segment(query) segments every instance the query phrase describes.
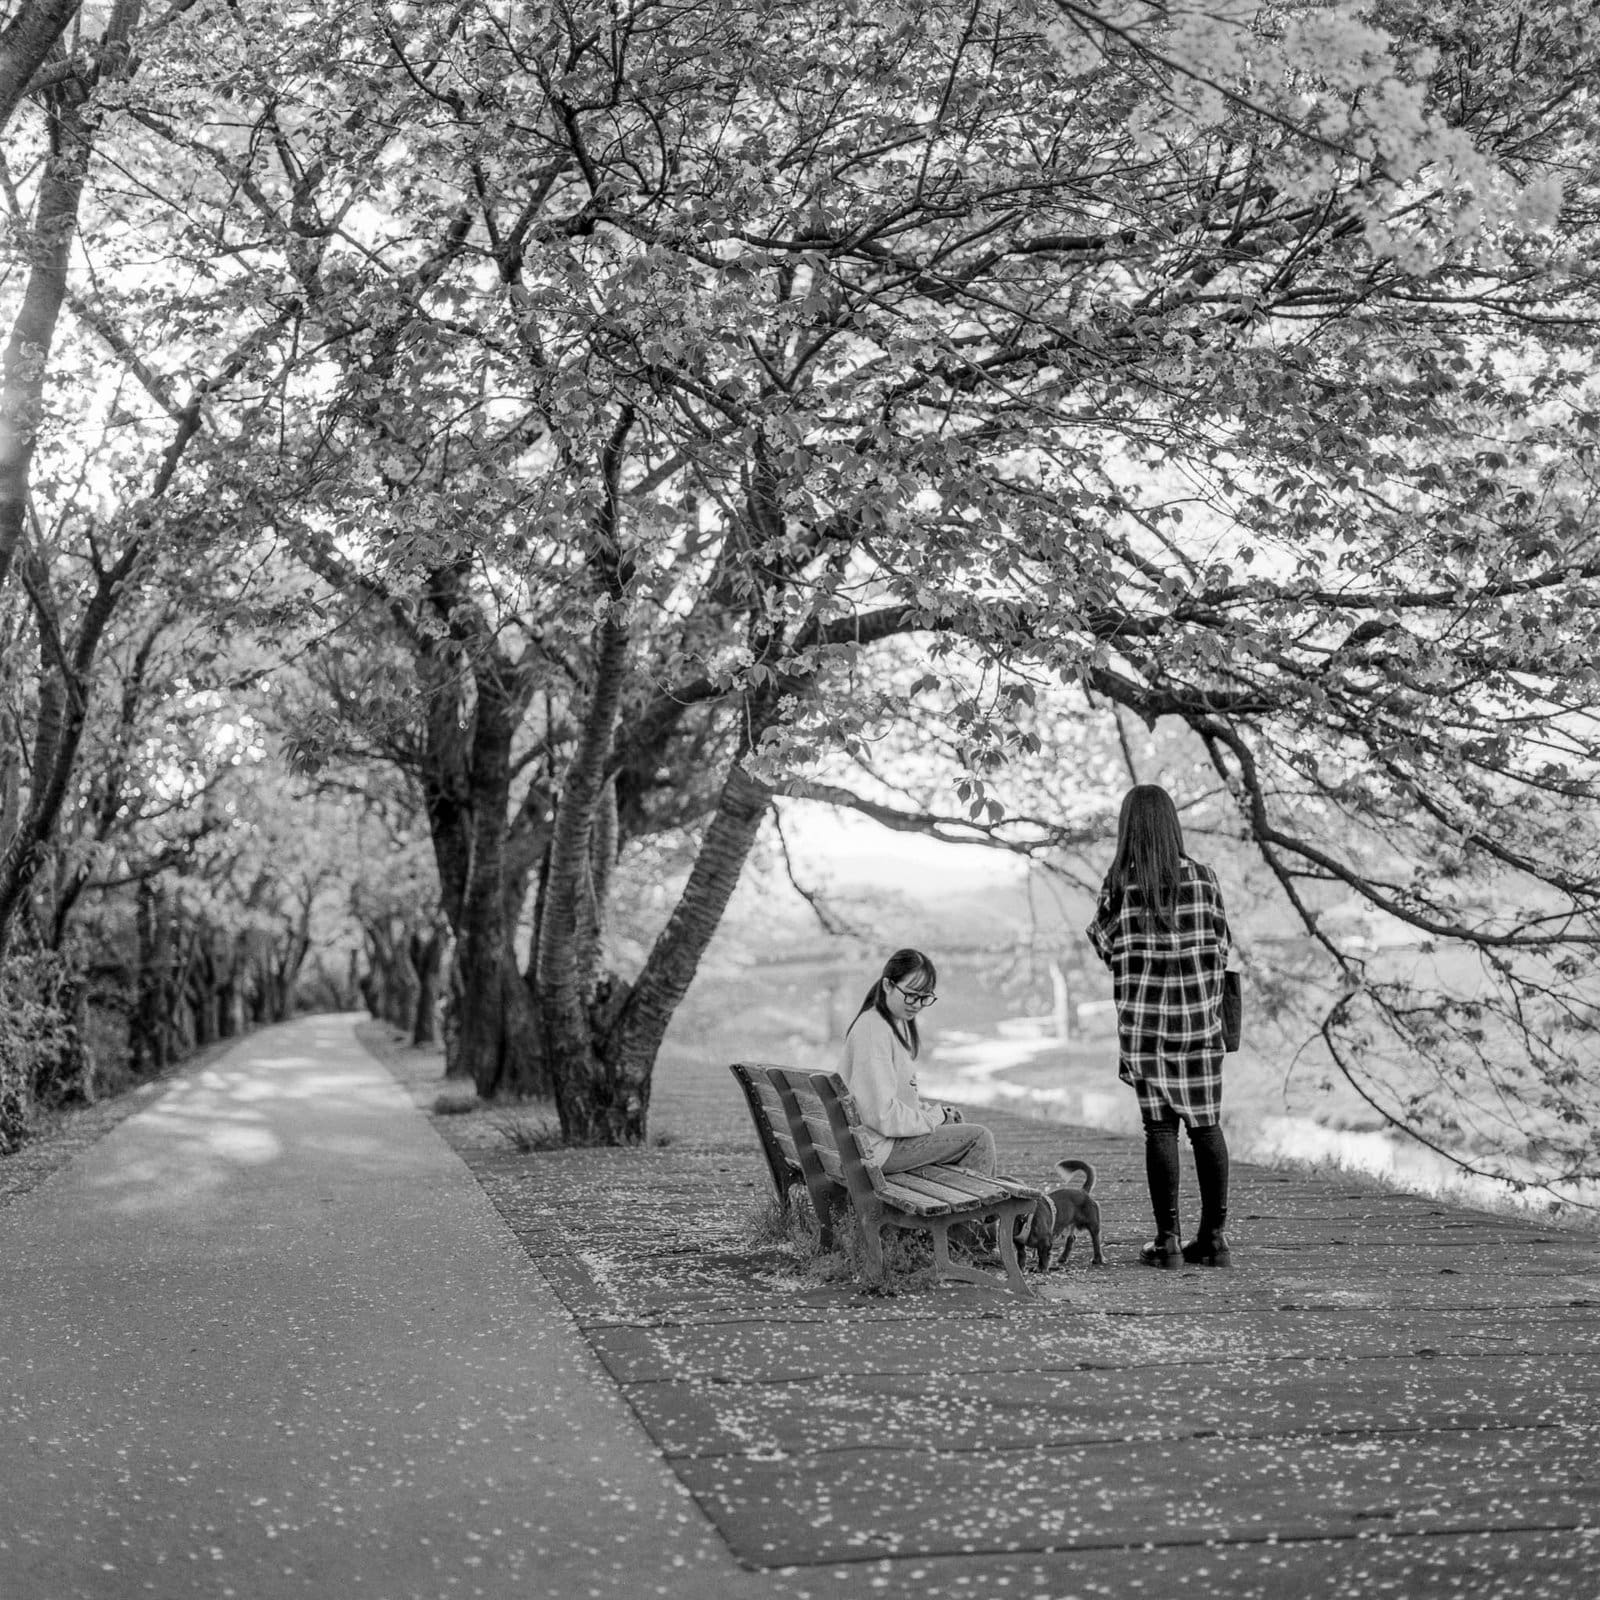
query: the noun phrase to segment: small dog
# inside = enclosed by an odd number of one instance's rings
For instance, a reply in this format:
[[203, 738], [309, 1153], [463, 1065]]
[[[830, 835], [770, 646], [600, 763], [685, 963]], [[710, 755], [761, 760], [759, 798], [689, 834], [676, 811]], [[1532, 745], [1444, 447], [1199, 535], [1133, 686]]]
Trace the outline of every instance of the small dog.
[[1014, 1236], [1019, 1257], [1024, 1259], [1028, 1248], [1034, 1249], [1037, 1272], [1044, 1273], [1051, 1269], [1051, 1258], [1056, 1241], [1065, 1233], [1065, 1242], [1058, 1265], [1065, 1268], [1071, 1252], [1077, 1228], [1088, 1232], [1092, 1246], [1092, 1265], [1106, 1265], [1100, 1238], [1101, 1222], [1100, 1206], [1091, 1194], [1095, 1181], [1095, 1169], [1087, 1162], [1069, 1159], [1058, 1163], [1056, 1169], [1064, 1177], [1073, 1172], [1083, 1173], [1084, 1181], [1081, 1187], [1062, 1187], [1048, 1191], [1036, 1205], [1031, 1215], [1016, 1219]]

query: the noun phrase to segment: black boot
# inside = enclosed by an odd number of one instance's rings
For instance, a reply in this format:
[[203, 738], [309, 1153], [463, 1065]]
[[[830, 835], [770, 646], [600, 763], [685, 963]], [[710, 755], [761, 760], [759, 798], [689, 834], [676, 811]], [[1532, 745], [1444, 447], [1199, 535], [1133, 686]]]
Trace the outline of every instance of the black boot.
[[1229, 1153], [1220, 1124], [1207, 1127], [1189, 1127], [1189, 1135], [1201, 1198], [1201, 1215], [1199, 1229], [1194, 1239], [1182, 1248], [1183, 1260], [1191, 1264], [1222, 1268], [1231, 1266], [1231, 1254], [1224, 1230], [1228, 1215]]
[[1156, 1237], [1141, 1248], [1140, 1257], [1143, 1264], [1168, 1269], [1178, 1268], [1181, 1260], [1181, 1240], [1178, 1217], [1179, 1171], [1177, 1121], [1173, 1120], [1159, 1122], [1146, 1120], [1144, 1124], [1146, 1169], [1156, 1229]]
[[1182, 1258], [1185, 1263], [1216, 1268], [1226, 1268], [1231, 1266], [1231, 1256], [1229, 1244], [1224, 1233], [1217, 1231], [1208, 1236], [1197, 1235], [1195, 1239], [1182, 1246]]
[[1175, 1230], [1158, 1232], [1157, 1237], [1141, 1246], [1140, 1255], [1141, 1262], [1146, 1265], [1170, 1270], [1175, 1269], [1187, 1258], [1188, 1247], [1181, 1246], [1179, 1232]]

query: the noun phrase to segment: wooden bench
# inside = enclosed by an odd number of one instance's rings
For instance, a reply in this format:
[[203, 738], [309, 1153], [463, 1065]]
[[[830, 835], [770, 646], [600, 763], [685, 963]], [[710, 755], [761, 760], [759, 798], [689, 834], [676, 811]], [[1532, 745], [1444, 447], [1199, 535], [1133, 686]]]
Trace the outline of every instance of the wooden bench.
[[1041, 1193], [1009, 1178], [988, 1176], [957, 1166], [929, 1166], [887, 1175], [863, 1158], [855, 1132], [861, 1125], [853, 1098], [837, 1073], [799, 1071], [769, 1064], [734, 1063], [730, 1069], [744, 1093], [781, 1207], [787, 1213], [794, 1184], [805, 1184], [825, 1247], [832, 1247], [834, 1207], [847, 1201], [860, 1221], [870, 1280], [881, 1284], [884, 1274], [881, 1234], [884, 1225], [931, 1234], [937, 1278], [992, 1284], [992, 1277], [980, 1269], [954, 1263], [949, 1256], [948, 1231], [955, 1224], [994, 1220], [998, 1251], [1008, 1285], [1018, 1293], [1031, 1294], [1017, 1259], [1013, 1235], [1015, 1219], [1030, 1215]]

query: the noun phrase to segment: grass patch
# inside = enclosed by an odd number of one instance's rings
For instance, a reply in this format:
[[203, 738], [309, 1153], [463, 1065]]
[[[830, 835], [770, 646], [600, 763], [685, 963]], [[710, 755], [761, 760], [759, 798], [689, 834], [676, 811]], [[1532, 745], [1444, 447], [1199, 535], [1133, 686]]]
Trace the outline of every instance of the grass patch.
[[449, 1083], [435, 1095], [431, 1108], [433, 1113], [440, 1116], [454, 1116], [468, 1114], [480, 1109], [483, 1103], [477, 1093], [475, 1086], [468, 1082]]
[[489, 1123], [496, 1133], [512, 1148], [522, 1153], [528, 1153], [563, 1148], [565, 1143], [558, 1123], [523, 1112], [503, 1110], [490, 1115]]
[[745, 1234], [752, 1248], [783, 1251], [789, 1258], [798, 1278], [807, 1285], [852, 1287], [862, 1294], [890, 1297], [932, 1289], [936, 1284], [931, 1237], [926, 1233], [887, 1228], [881, 1233], [885, 1276], [878, 1286], [869, 1282], [863, 1229], [855, 1213], [847, 1204], [836, 1209], [833, 1220], [833, 1248], [824, 1250], [809, 1196], [796, 1189], [786, 1211], [771, 1194], [750, 1207]]

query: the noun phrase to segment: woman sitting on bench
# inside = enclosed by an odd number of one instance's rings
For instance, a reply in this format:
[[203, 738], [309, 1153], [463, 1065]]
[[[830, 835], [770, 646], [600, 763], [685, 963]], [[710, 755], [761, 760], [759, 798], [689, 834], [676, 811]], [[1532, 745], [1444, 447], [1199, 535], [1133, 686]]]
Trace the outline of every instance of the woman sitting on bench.
[[867, 1138], [862, 1156], [888, 1174], [930, 1165], [960, 1165], [990, 1176], [996, 1171], [995, 1145], [988, 1128], [963, 1121], [953, 1107], [923, 1102], [918, 1093], [914, 1062], [920, 1050], [916, 1016], [935, 1001], [936, 968], [927, 956], [914, 949], [900, 949], [889, 957], [847, 1032], [840, 1074], [856, 1103]]

